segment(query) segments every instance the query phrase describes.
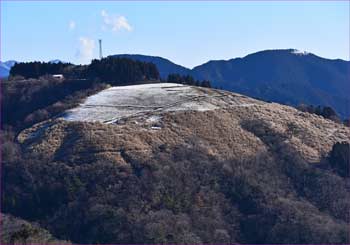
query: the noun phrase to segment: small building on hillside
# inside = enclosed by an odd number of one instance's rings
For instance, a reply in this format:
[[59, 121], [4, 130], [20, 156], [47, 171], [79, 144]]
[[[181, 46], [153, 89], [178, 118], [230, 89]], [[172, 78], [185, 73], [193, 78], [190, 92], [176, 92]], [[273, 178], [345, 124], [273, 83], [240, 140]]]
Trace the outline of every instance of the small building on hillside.
[[64, 78], [63, 74], [53, 74], [52, 77], [59, 80], [63, 80]]

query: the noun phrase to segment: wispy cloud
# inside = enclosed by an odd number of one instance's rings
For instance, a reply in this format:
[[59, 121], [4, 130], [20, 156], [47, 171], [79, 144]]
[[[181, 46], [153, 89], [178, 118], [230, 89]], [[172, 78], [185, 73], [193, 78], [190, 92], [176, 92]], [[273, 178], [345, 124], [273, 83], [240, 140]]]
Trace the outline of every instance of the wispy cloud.
[[101, 13], [101, 17], [102, 15], [104, 25], [102, 27], [103, 30], [109, 29], [114, 32], [117, 32], [123, 30], [129, 31], [129, 32], [133, 30], [132, 26], [128, 23], [128, 21], [125, 16], [117, 15], [109, 15], [106, 10], [102, 10]]
[[72, 20], [70, 21], [69, 22], [68, 26], [69, 30], [74, 30], [76, 27], [76, 22]]
[[77, 54], [78, 57], [82, 64], [83, 63], [89, 63], [93, 58], [95, 46], [95, 41], [92, 39], [85, 37], [80, 37], [79, 39], [79, 43], [80, 45]]

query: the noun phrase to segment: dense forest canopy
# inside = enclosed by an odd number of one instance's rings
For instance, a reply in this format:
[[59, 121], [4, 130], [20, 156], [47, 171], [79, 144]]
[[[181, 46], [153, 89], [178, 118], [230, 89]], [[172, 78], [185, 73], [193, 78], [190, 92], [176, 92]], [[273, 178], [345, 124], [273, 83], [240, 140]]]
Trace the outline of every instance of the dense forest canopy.
[[126, 83], [132, 83], [136, 81], [155, 80], [159, 80], [159, 73], [156, 66], [154, 64], [145, 62], [135, 61], [125, 58], [114, 58], [110, 57], [99, 60], [93, 60], [90, 65], [82, 66], [77, 66], [67, 63], [33, 62], [21, 63], [17, 63], [11, 68], [10, 75], [13, 76], [21, 76], [25, 78], [38, 78], [45, 75], [62, 74], [69, 78], [73, 77], [83, 79], [89, 78], [92, 79], [97, 79], [110, 82], [119, 85]]
[[11, 76], [22, 76], [25, 78], [38, 78], [41, 76], [48, 74], [59, 74], [64, 73], [65, 69], [69, 66], [72, 66], [72, 64], [59, 62], [58, 63], [42, 62], [34, 61], [36, 62], [23, 62], [15, 63], [15, 65], [11, 68], [10, 73]]
[[[10, 72], [12, 77], [20, 76], [26, 78], [38, 78], [45, 75], [62, 74], [69, 79], [89, 79], [97, 81], [102, 81], [109, 84], [119, 86], [117, 85], [134, 84], [135, 82], [150, 81], [159, 81], [160, 77], [159, 72], [155, 64], [148, 62], [144, 62], [121, 57], [108, 57], [100, 60], [96, 59], [92, 60], [91, 64], [87, 65], [74, 65], [67, 63], [51, 63], [39, 62], [17, 63], [13, 66]], [[175, 74], [169, 74], [165, 82], [177, 83], [205, 87], [211, 87], [210, 81], [206, 80], [200, 81], [195, 79], [189, 75], [182, 75], [174, 73]]]
[[159, 80], [159, 73], [156, 66], [152, 63], [136, 61], [130, 59], [124, 58], [117, 58], [110, 57], [99, 60], [94, 59], [88, 67], [86, 73], [87, 77], [94, 79], [99, 79], [103, 81], [108, 81], [112, 83], [112, 85], [117, 85], [128, 84], [136, 81], [155, 80]]
[[296, 108], [304, 112], [312, 113], [318, 115], [323, 116], [324, 118], [332, 120], [336, 122], [340, 122], [341, 120], [339, 116], [332, 107], [328, 106], [317, 106], [301, 104]]

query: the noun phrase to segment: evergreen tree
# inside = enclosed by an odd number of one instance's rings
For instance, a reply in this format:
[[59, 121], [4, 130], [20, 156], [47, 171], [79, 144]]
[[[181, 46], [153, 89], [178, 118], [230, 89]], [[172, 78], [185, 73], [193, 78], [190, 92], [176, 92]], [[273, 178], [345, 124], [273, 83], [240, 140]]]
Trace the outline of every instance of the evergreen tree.
[[201, 81], [195, 80], [192, 76], [188, 75], [182, 76], [178, 74], [169, 74], [167, 80], [167, 82], [172, 83], [176, 83], [189, 85], [194, 86], [199, 86], [204, 87], [211, 88], [211, 84], [210, 81], [206, 80]]

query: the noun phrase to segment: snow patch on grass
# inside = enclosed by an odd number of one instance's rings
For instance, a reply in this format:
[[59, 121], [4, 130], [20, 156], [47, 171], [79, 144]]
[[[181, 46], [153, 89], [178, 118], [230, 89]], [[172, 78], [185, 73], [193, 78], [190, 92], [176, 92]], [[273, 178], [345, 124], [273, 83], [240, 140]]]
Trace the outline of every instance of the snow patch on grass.
[[[146, 119], [151, 123], [155, 123], [160, 120], [159, 113], [166, 112], [171, 112], [188, 110], [197, 111], [204, 111], [217, 109], [232, 104], [232, 100], [225, 102], [223, 99], [227, 94], [213, 90], [173, 83], [157, 83], [151, 84], [111, 87], [87, 98], [81, 105], [66, 112], [63, 117], [67, 121], [82, 121], [110, 123], [114, 123], [124, 119], [136, 117]], [[246, 106], [243, 102], [241, 106]]]

